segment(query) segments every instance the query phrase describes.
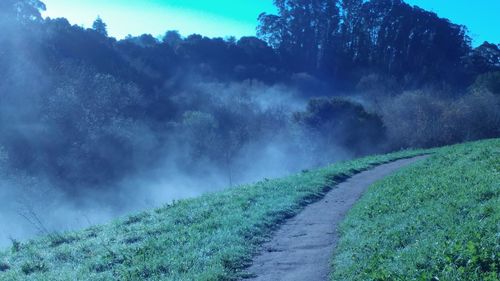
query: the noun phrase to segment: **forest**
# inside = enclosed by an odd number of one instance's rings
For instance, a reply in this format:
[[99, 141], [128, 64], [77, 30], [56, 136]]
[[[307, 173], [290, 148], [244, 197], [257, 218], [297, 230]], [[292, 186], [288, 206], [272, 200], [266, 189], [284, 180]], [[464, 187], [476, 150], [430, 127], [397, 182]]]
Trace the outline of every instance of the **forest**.
[[[46, 7], [40, 0], [1, 0], [0, 5], [0, 152], [0, 197], [8, 201], [7, 208], [21, 214], [32, 224], [49, 228], [65, 220], [55, 216], [43, 223], [36, 213], [51, 208], [57, 211], [87, 209], [85, 215], [98, 222], [91, 210], [104, 207], [111, 216], [133, 209], [269, 177], [275, 177], [337, 161], [370, 154], [395, 151], [406, 148], [427, 148], [500, 136], [500, 42], [486, 42], [474, 48], [467, 28], [400, 0], [274, 0], [278, 14], [260, 14], [255, 37], [208, 38], [198, 34], [182, 35], [173, 29], [158, 37], [148, 34], [118, 40], [108, 35], [105, 19], [97, 18], [91, 29], [71, 24], [64, 18], [43, 18], [41, 13]], [[74, 216], [80, 218], [84, 215], [75, 212]]]

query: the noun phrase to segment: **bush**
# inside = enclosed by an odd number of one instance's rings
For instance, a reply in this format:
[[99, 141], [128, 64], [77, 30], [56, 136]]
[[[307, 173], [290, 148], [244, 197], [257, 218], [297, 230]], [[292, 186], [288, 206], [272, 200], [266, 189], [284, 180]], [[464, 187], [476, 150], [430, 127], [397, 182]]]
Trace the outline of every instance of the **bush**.
[[6, 271], [10, 269], [10, 265], [8, 263], [4, 262], [0, 262], [0, 272], [2, 272]]
[[38, 260], [34, 260], [26, 262], [21, 266], [21, 270], [24, 274], [29, 275], [38, 272], [44, 272], [48, 271], [48, 267], [44, 261], [40, 259], [36, 259]]
[[16, 253], [20, 251], [21, 249], [21, 242], [13, 238], [10, 238], [12, 244], [11, 251], [14, 253]]
[[488, 91], [481, 91], [475, 91], [457, 99], [439, 99], [423, 91], [406, 92], [391, 100], [386, 101], [383, 105], [382, 113], [391, 148], [424, 147], [431, 147], [481, 139], [500, 137], [500, 97], [495, 95]]
[[353, 150], [358, 153], [362, 153], [374, 148], [381, 144], [385, 137], [385, 132], [381, 118], [378, 115], [367, 112], [362, 105], [342, 98], [317, 98], [309, 101], [306, 111], [295, 113], [294, 118], [296, 122], [316, 132], [325, 137], [330, 145], [336, 144]]
[[451, 104], [446, 108], [440, 121], [444, 124], [445, 130], [442, 135], [444, 143], [448, 144], [463, 141], [468, 141], [480, 139], [493, 138], [500, 136], [500, 96], [496, 96], [487, 90], [470, 94]]
[[485, 91], [485, 90], [497, 95], [500, 95], [500, 71], [496, 71], [498, 72], [489, 72], [478, 76], [475, 82], [471, 88], [473, 89], [471, 90]]
[[431, 96], [421, 91], [415, 91], [411, 92], [406, 92], [395, 98], [384, 103], [382, 111], [384, 123], [387, 129], [387, 133], [392, 147], [396, 148], [411, 147], [430, 147], [435, 145], [440, 142], [440, 135], [443, 129], [440, 122], [436, 122], [442, 116], [445, 105]]

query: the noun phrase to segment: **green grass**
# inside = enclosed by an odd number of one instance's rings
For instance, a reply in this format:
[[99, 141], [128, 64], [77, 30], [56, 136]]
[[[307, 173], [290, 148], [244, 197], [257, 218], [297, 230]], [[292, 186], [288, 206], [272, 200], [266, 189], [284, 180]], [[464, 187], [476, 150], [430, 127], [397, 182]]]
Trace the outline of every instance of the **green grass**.
[[489, 140], [424, 151], [407, 151], [335, 164], [319, 170], [307, 171], [286, 178], [260, 182], [202, 196], [196, 199], [182, 200], [158, 209], [133, 215], [107, 224], [75, 232], [56, 234], [13, 245], [0, 254], [0, 280], [234, 280], [242, 276], [242, 271], [263, 242], [268, 238], [279, 223], [297, 213], [307, 204], [320, 198], [337, 182], [348, 176], [381, 163], [431, 152], [435, 153], [429, 159], [404, 169], [372, 186], [349, 214], [342, 226], [342, 236], [333, 263], [335, 271], [331, 276], [335, 280], [498, 280], [500, 243], [500, 140]]
[[162, 208], [134, 215], [105, 225], [93, 227], [82, 231], [53, 235], [14, 245], [6, 251], [0, 253], [0, 280], [153, 280], [233, 280], [241, 276], [241, 271], [249, 262], [259, 246], [268, 238], [278, 223], [297, 213], [307, 204], [318, 199], [337, 182], [352, 174], [378, 164], [401, 158], [422, 154], [424, 151], [407, 151], [380, 156], [374, 156], [337, 164], [319, 170], [307, 171], [282, 179], [265, 181], [252, 185], [243, 186], [189, 200], [182, 200]]
[[368, 191], [350, 212], [341, 227], [341, 238], [333, 262], [332, 280], [500, 280], [500, 140], [489, 140], [481, 142], [471, 143], [436, 150], [437, 153], [425, 161], [404, 169], [370, 187]]

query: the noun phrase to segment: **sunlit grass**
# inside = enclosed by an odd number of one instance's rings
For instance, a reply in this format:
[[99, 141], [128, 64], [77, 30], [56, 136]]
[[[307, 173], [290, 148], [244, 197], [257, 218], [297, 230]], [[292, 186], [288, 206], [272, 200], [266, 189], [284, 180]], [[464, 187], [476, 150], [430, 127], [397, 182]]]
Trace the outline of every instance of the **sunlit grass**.
[[331, 280], [500, 280], [500, 139], [471, 143], [440, 149], [428, 160], [407, 168], [375, 184], [350, 212], [342, 227], [342, 235], [333, 264], [334, 273]]
[[241, 275], [241, 271], [250, 261], [257, 248], [271, 233], [281, 221], [299, 212], [307, 203], [317, 200], [337, 182], [348, 176], [377, 164], [424, 153], [421, 151], [406, 151], [382, 156], [375, 156], [332, 165], [323, 169], [308, 171], [282, 179], [260, 182], [256, 184], [242, 186], [225, 191], [205, 195], [195, 199], [179, 201], [159, 209], [133, 215], [106, 225], [96, 226], [82, 231], [54, 235], [33, 240], [8, 249], [0, 254], [0, 280], [189, 280], [233, 280]]
[[300, 211], [307, 203], [317, 200], [337, 182], [352, 174], [378, 164], [431, 151], [436, 153], [427, 160], [405, 169], [373, 186], [350, 213], [342, 228], [342, 238], [334, 262], [336, 280], [433, 280], [497, 280], [500, 231], [499, 189], [500, 175], [500, 140], [491, 140], [426, 151], [408, 151], [335, 164], [323, 169], [308, 171], [282, 179], [260, 182], [202, 196], [196, 199], [182, 200], [158, 209], [137, 214], [103, 225], [76, 232], [48, 236], [17, 244], [0, 253], [0, 280], [233, 280], [241, 276], [242, 269], [248, 264], [259, 245], [266, 240], [280, 222]]

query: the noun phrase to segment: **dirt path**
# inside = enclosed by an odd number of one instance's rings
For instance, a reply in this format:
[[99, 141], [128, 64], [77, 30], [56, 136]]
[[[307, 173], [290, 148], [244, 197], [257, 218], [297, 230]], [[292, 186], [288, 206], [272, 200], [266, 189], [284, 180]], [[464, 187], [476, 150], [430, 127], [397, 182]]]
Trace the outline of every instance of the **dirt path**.
[[327, 280], [330, 272], [330, 261], [338, 239], [337, 227], [348, 211], [359, 198], [368, 186], [402, 168], [426, 157], [422, 156], [413, 158], [400, 160], [378, 166], [370, 170], [355, 175], [333, 189], [321, 200], [308, 206], [300, 213], [283, 224], [276, 232], [273, 239], [264, 245], [261, 254], [255, 257], [252, 265], [247, 272], [256, 277], [245, 280], [264, 280], [275, 281], [284, 280], [288, 281], [299, 280], [315, 281]]

